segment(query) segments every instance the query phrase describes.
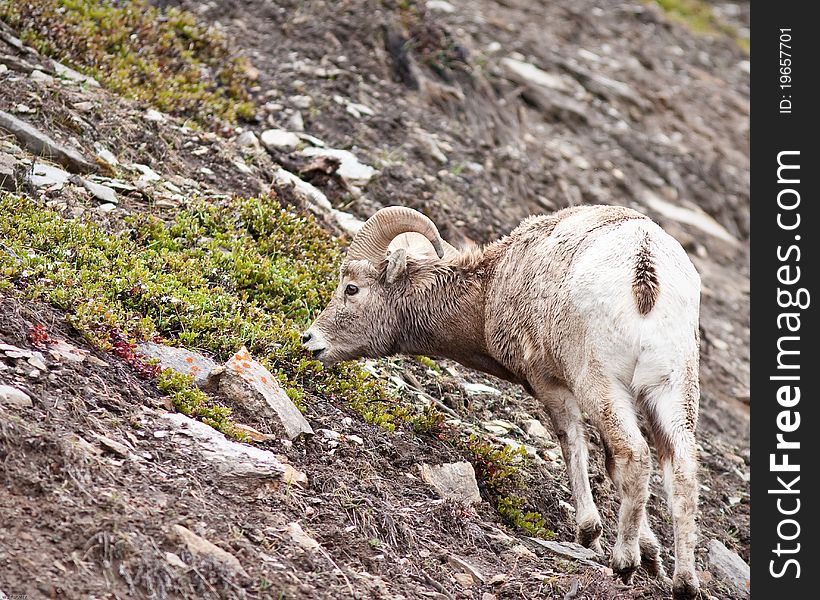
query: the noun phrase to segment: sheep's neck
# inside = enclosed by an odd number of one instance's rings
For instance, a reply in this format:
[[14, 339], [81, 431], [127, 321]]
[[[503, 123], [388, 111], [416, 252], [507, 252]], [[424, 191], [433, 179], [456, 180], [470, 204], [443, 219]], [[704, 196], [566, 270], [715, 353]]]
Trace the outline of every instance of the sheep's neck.
[[422, 293], [411, 294], [404, 315], [403, 333], [399, 338], [397, 351], [404, 354], [437, 356], [452, 359], [466, 366], [515, 382], [520, 382], [518, 378], [492, 357], [488, 350], [485, 335], [485, 291], [484, 270], [457, 264], [436, 273], [434, 282]]

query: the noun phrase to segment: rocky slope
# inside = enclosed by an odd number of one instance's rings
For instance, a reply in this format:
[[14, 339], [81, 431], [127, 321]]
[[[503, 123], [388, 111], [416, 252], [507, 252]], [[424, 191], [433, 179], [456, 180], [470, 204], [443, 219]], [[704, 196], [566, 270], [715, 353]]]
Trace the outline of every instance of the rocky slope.
[[[738, 43], [748, 22], [748, 3], [717, 4], [704, 24], [646, 2], [599, 7], [595, 2], [398, 2], [370, 0], [283, 2], [173, 2], [211, 24], [250, 61], [240, 66], [255, 117], [237, 124], [202, 98], [195, 111], [168, 98], [128, 93], [96, 67], [37, 43], [37, 17], [0, 23], [0, 306], [0, 594], [36, 597], [383, 598], [659, 598], [669, 594], [667, 584], [638, 574], [632, 587], [621, 586], [599, 560], [572, 547], [572, 509], [562, 461], [544, 413], [524, 391], [444, 361], [402, 357], [328, 375], [303, 362], [293, 341], [332, 285], [339, 244], [308, 224], [314, 221], [344, 242], [359, 221], [384, 204], [407, 204], [430, 215], [454, 244], [482, 243], [511, 229], [524, 216], [581, 203], [619, 203], [647, 212], [683, 243], [702, 275], [701, 538], [698, 559], [706, 596], [745, 598], [742, 562], [749, 554], [748, 349], [748, 57]], [[237, 388], [203, 379], [204, 391], [158, 373], [140, 332], [165, 345], [190, 347], [177, 370], [206, 372], [230, 359], [243, 343], [268, 370]], [[617, 504], [593, 433], [593, 485], [611, 545]], [[262, 376], [283, 405], [295, 400], [313, 434], [289, 432], [259, 399]], [[671, 572], [671, 531], [659, 478], [654, 476], [650, 514]], [[437, 465], [456, 465], [463, 500], [452, 500], [433, 479]], [[215, 426], [230, 437], [180, 415], [174, 408]]]

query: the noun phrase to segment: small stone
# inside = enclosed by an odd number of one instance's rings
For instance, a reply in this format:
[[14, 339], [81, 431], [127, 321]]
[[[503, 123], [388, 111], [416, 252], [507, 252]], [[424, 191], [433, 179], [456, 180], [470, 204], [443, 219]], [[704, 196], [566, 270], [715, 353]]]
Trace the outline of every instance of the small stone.
[[64, 65], [58, 61], [52, 59], [52, 64], [55, 72], [60, 78], [94, 87], [98, 87], [101, 85], [93, 77], [85, 75], [71, 68]]
[[313, 157], [331, 157], [339, 160], [339, 166], [336, 172], [350, 185], [363, 185], [370, 181], [378, 172], [373, 167], [361, 163], [355, 155], [351, 151], [336, 149], [310, 147], [299, 151], [299, 155]]
[[312, 551], [320, 549], [320, 544], [306, 533], [298, 522], [293, 522], [287, 525], [287, 532], [292, 540], [305, 551]]
[[270, 151], [294, 150], [300, 143], [300, 139], [295, 133], [280, 129], [267, 129], [261, 135], [261, 143]]
[[460, 569], [470, 574], [471, 578], [478, 584], [485, 584], [486, 579], [479, 569], [462, 558], [455, 555], [450, 555], [448, 558], [448, 562], [455, 568]]
[[30, 79], [36, 83], [46, 85], [54, 83], [54, 78], [50, 75], [43, 72], [35, 69], [30, 73]]
[[255, 134], [251, 131], [245, 131], [237, 137], [236, 142], [240, 147], [247, 148], [259, 148], [260, 144], [259, 140]]
[[583, 562], [594, 562], [597, 558], [597, 554], [592, 550], [574, 542], [558, 542], [550, 540], [545, 540], [538, 538], [530, 537], [529, 539], [535, 543], [545, 548], [554, 554]]
[[447, 463], [438, 466], [421, 464], [421, 476], [423, 480], [434, 488], [440, 497], [460, 501], [471, 504], [481, 503], [481, 498], [475, 476], [475, 472], [471, 464], [467, 462]]
[[285, 472], [285, 467], [272, 452], [227, 439], [223, 434], [209, 426], [179, 413], [165, 413], [161, 418], [174, 432], [191, 438], [197, 447], [197, 454], [210, 463], [221, 475], [230, 477], [267, 478], [280, 478]]
[[115, 211], [118, 205], [111, 203], [104, 203], [95, 208], [98, 212], [105, 213]]
[[296, 469], [289, 464], [283, 463], [284, 471], [282, 478], [285, 483], [292, 485], [296, 485], [303, 486], [308, 484], [308, 476], [303, 472]]
[[708, 555], [709, 569], [712, 574], [734, 589], [744, 597], [748, 596], [750, 592], [750, 569], [748, 564], [736, 553], [727, 548], [723, 543], [716, 539], [712, 539], [709, 544]]
[[117, 204], [119, 200], [115, 191], [107, 186], [95, 183], [87, 180], [83, 180], [83, 186], [97, 199], [105, 203]]
[[249, 166], [242, 160], [235, 160], [233, 163], [236, 168], [240, 173], [244, 174], [249, 175], [253, 174], [253, 169]]
[[166, 117], [160, 112], [154, 109], [148, 109], [144, 115], [144, 119], [152, 122], [161, 123], [166, 121]]
[[7, 66], [4, 64], [0, 64], [0, 75], [4, 74], [5, 73], [9, 70]]
[[58, 167], [53, 166], [37, 162], [31, 171], [27, 173], [27, 179], [30, 184], [36, 187], [42, 187], [58, 185], [62, 185], [66, 183], [71, 175], [66, 171]]
[[214, 171], [208, 167], [202, 166], [198, 171], [207, 176], [211, 176], [216, 175]]
[[96, 156], [112, 166], [116, 166], [120, 163], [117, 158], [111, 151], [99, 144], [95, 144], [95, 150]]
[[552, 441], [550, 434], [546, 427], [542, 424], [540, 420], [535, 419], [531, 419], [524, 422], [524, 429], [528, 436], [529, 436], [543, 442], [547, 442]]
[[127, 457], [131, 454], [129, 448], [123, 444], [105, 436], [100, 434], [94, 434], [101, 446], [110, 451], [122, 457]]
[[500, 395], [503, 393], [496, 388], [484, 384], [478, 383], [470, 383], [466, 382], [461, 384], [465, 392], [471, 395], [483, 394], [496, 395]]
[[168, 346], [151, 342], [138, 343], [136, 349], [139, 354], [159, 360], [159, 364], [162, 369], [168, 368], [178, 373], [192, 377], [195, 385], [201, 387], [207, 384], [209, 375], [218, 365], [214, 360], [199, 353], [180, 347]]
[[472, 588], [474, 584], [473, 578], [470, 574], [466, 573], [454, 573], [453, 577], [457, 582], [460, 585], [465, 588]]
[[507, 551], [512, 557], [517, 558], [526, 558], [532, 560], [537, 560], [538, 556], [528, 548], [522, 544], [516, 544]]
[[429, 0], [426, 2], [426, 6], [430, 11], [451, 14], [456, 12], [456, 8], [451, 4], [443, 0]]
[[252, 358], [247, 349], [243, 346], [225, 365], [225, 371], [219, 378], [219, 389], [227, 396], [243, 406], [254, 414], [278, 424], [288, 439], [292, 440], [303, 434], [314, 434], [310, 425], [279, 384], [276, 378], [261, 364]]
[[74, 103], [73, 106], [75, 109], [81, 112], [90, 112], [94, 107], [94, 103], [89, 101], [84, 101], [82, 102]]
[[136, 163], [130, 165], [135, 169], [143, 174], [139, 177], [139, 180], [147, 183], [162, 180], [161, 176], [159, 175], [149, 167], [147, 165]]
[[29, 395], [15, 387], [7, 385], [0, 385], [0, 404], [17, 408], [27, 408], [33, 406], [32, 401]]
[[306, 109], [310, 108], [313, 104], [313, 97], [306, 95], [295, 95], [289, 98], [290, 103], [295, 107], [299, 109]]
[[507, 579], [507, 574], [498, 574], [493, 576], [486, 582], [490, 585], [498, 585], [504, 583]]
[[304, 131], [304, 121], [301, 112], [297, 110], [293, 112], [293, 114], [289, 116], [286, 122], [287, 127], [292, 131], [296, 132], [300, 132]]
[[166, 561], [172, 566], [184, 569], [188, 569], [188, 565], [176, 554], [171, 552], [166, 552], [165, 557]]
[[196, 558], [200, 560], [211, 560], [221, 564], [229, 571], [247, 578], [248, 575], [237, 558], [233, 555], [193, 532], [181, 525], [174, 525], [172, 530], [178, 539], [184, 543], [190, 553]]

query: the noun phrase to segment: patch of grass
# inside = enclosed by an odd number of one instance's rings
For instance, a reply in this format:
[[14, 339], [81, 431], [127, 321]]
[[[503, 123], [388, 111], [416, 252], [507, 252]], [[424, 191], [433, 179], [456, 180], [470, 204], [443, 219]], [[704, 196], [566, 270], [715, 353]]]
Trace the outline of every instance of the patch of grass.
[[[194, 201], [167, 224], [147, 214], [130, 218], [122, 230], [108, 231], [90, 219], [70, 219], [27, 198], [4, 193], [0, 195], [0, 240], [0, 288], [21, 290], [28, 297], [42, 299], [65, 311], [71, 324], [95, 346], [111, 351], [110, 330], [122, 331], [134, 339], [153, 339], [156, 335], [227, 360], [242, 344], [277, 377], [298, 405], [307, 391], [351, 406], [369, 421], [390, 430], [413, 416], [417, 409], [396, 401], [382, 382], [351, 362], [328, 370], [300, 349], [300, 332], [326, 303], [335, 285], [340, 257], [338, 244], [311, 218], [283, 209], [274, 198], [233, 199], [215, 203]], [[219, 424], [223, 416], [200, 412], [201, 397], [179, 397], [180, 405]], [[177, 380], [166, 391], [180, 392]]]
[[247, 60], [236, 56], [228, 41], [211, 29], [198, 24], [193, 15], [177, 8], [157, 9], [145, 0], [114, 1], [110, 0], [27, 0], [23, 2], [0, 2], [0, 18], [18, 29], [23, 40], [41, 52], [96, 78], [102, 84], [126, 97], [147, 102], [166, 112], [207, 122], [215, 118], [231, 122], [238, 118], [252, 119], [256, 110], [247, 93], [250, 82], [246, 72]]
[[546, 539], [552, 539], [556, 534], [546, 526], [546, 521], [540, 513], [526, 509], [526, 503], [525, 499], [512, 493], [511, 495], [499, 497], [497, 501], [497, 510], [507, 521], [527, 532], [529, 535]]
[[175, 408], [180, 412], [188, 416], [198, 418], [207, 424], [230, 437], [244, 441], [251, 441], [246, 435], [236, 429], [230, 417], [232, 411], [227, 407], [213, 404], [204, 392], [193, 385], [192, 377], [165, 368], [157, 377], [157, 387], [171, 398]]
[[735, 27], [719, 20], [708, 4], [702, 0], [646, 0], [653, 2], [662, 8], [670, 18], [682, 24], [692, 31], [698, 33], [710, 35], [724, 34], [730, 37], [748, 54], [750, 47], [749, 39], [739, 35]]

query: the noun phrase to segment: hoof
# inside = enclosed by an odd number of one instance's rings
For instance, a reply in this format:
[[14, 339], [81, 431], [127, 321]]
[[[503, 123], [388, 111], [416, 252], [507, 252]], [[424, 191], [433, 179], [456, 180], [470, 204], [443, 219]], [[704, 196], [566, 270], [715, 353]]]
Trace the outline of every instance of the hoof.
[[692, 600], [698, 596], [699, 584], [697, 577], [694, 573], [676, 573], [673, 578], [672, 589], [672, 594], [673, 600]]
[[602, 525], [600, 519], [595, 518], [578, 524], [576, 537], [579, 544], [583, 546], [591, 549], [600, 554], [602, 552], [599, 540], [602, 533]]
[[637, 551], [637, 546], [633, 556], [631, 552], [618, 551], [617, 546], [614, 552], [611, 563], [611, 567], [614, 573], [622, 580], [624, 584], [630, 584], [633, 576], [640, 563], [639, 553]]
[[661, 561], [659, 547], [653, 544], [641, 544], [640, 548], [641, 558], [641, 565], [644, 569], [651, 577], [655, 578], [659, 577], [663, 578], [666, 574]]

